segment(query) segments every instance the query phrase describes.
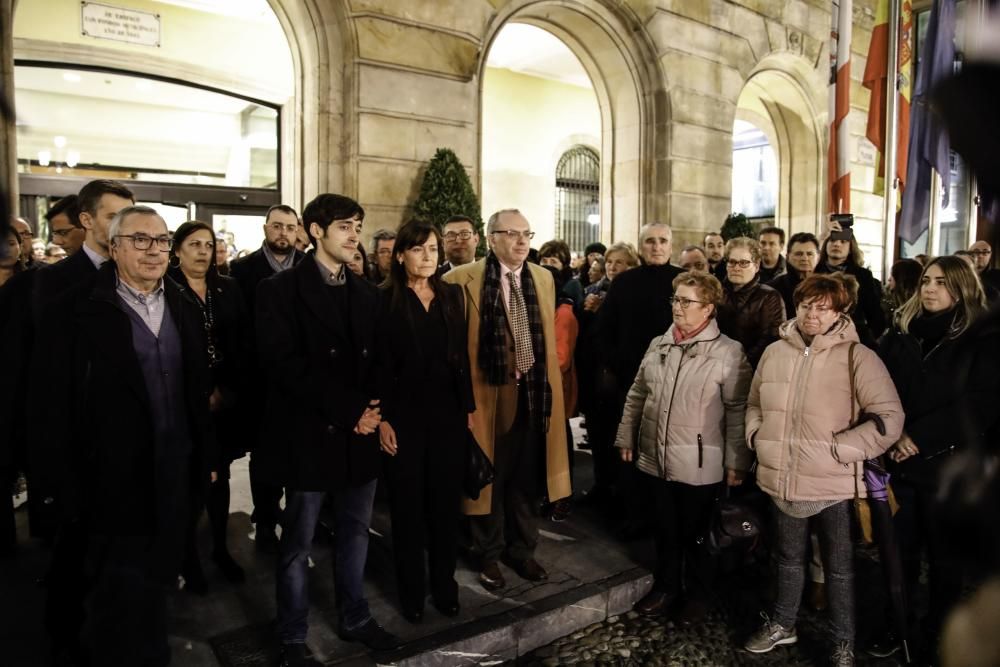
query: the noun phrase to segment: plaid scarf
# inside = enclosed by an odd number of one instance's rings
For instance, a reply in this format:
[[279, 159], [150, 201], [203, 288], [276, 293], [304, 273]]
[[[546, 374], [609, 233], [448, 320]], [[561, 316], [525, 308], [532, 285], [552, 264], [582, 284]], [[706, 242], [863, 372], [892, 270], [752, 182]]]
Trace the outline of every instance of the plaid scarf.
[[[502, 386], [509, 381], [506, 359], [505, 330], [509, 325], [502, 295], [500, 263], [492, 252], [487, 258], [481, 298], [479, 350], [478, 359], [479, 365], [491, 385]], [[527, 384], [529, 415], [532, 425], [547, 433], [552, 404], [552, 393], [547, 374], [544, 338], [539, 303], [529, 268], [526, 264], [521, 272], [520, 284], [529, 321], [534, 361], [525, 378]]]

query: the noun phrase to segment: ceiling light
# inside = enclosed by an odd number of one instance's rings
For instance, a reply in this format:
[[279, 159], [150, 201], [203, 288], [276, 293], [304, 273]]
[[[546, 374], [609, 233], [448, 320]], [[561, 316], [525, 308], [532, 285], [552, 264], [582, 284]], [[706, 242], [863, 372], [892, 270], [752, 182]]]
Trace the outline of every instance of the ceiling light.
[[79, 151], [70, 150], [67, 154], [66, 161], [66, 165], [71, 168], [76, 167], [79, 162], [80, 156]]
[[66, 82], [77, 83], [81, 82], [81, 77], [78, 73], [66, 71], [67, 72], [63, 72], [62, 77]]
[[64, 148], [67, 143], [66, 137], [61, 135], [56, 135], [53, 140], [54, 145], [58, 148]]
[[51, 160], [51, 152], [47, 150], [42, 150], [38, 152], [38, 159], [39, 165], [45, 167], [49, 165]]

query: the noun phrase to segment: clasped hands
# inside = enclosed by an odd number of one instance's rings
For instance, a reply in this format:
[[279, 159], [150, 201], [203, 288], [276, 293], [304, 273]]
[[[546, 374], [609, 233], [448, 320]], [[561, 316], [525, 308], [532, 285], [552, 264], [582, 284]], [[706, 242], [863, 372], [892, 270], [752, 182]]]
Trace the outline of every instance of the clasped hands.
[[905, 433], [902, 436], [888, 452], [889, 457], [896, 462], [901, 462], [919, 453], [919, 449], [912, 439]]

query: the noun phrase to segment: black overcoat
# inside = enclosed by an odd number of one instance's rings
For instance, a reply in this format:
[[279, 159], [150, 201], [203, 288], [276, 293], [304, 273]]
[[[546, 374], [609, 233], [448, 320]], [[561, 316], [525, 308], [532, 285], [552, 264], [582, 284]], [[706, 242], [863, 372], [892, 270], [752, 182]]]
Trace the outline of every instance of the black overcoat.
[[[116, 266], [109, 261], [97, 272], [93, 284], [84, 284], [55, 298], [41, 314], [33, 365], [46, 377], [59, 377], [58, 382], [49, 383], [36, 443], [29, 454], [35, 477], [52, 495], [51, 499], [63, 520], [80, 521], [88, 533], [117, 537], [156, 535], [155, 458], [154, 426], [146, 384], [133, 347], [131, 322], [116, 294]], [[192, 447], [190, 488], [195, 495], [207, 487], [209, 463], [217, 458], [214, 434], [208, 407], [210, 387], [201, 318], [197, 308], [170, 278], [164, 278], [166, 302], [180, 335], [183, 355], [185, 403]], [[49, 351], [64, 345], [59, 363], [48, 362]]]
[[254, 455], [259, 458], [262, 481], [301, 491], [333, 491], [374, 480], [380, 465], [377, 435], [361, 436], [352, 431], [366, 408], [376, 396], [374, 361], [377, 289], [346, 270], [347, 299], [350, 315], [348, 323], [338, 314], [312, 253], [294, 267], [262, 281], [257, 288], [256, 327], [259, 365], [264, 375], [266, 403], [260, 435]]

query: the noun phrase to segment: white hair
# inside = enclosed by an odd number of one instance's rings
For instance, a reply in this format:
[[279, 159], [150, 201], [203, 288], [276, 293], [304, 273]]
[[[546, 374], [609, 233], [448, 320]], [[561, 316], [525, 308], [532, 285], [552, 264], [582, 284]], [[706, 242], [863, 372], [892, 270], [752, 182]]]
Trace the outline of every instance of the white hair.
[[666, 233], [667, 239], [672, 241], [672, 229], [667, 223], [659, 222], [653, 222], [645, 225], [640, 229], [639, 238], [640, 244], [642, 244], [650, 233], [654, 227], [662, 227], [666, 229]]
[[153, 215], [162, 219], [162, 218], [156, 210], [150, 207], [141, 205], [133, 205], [121, 209], [113, 218], [108, 231], [108, 240], [110, 245], [115, 245], [114, 239], [120, 235], [121, 227], [126, 220], [128, 216], [135, 214], [148, 215]]

